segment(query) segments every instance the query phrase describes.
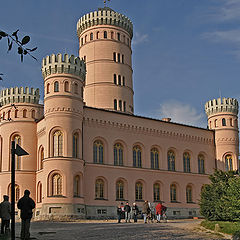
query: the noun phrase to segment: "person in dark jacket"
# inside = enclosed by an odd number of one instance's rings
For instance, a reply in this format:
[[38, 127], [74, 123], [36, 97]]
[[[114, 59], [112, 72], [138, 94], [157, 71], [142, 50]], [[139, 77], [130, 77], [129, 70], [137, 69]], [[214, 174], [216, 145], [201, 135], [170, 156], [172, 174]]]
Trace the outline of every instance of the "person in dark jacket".
[[144, 223], [147, 223], [147, 217], [150, 211], [149, 205], [147, 200], [144, 201], [146, 202], [144, 202], [142, 211], [144, 218]]
[[118, 223], [121, 223], [122, 211], [122, 209], [120, 205], [117, 207]]
[[139, 209], [135, 202], [134, 202], [132, 207], [132, 211], [134, 222], [137, 222], [137, 216], [139, 212]]
[[30, 239], [30, 233], [29, 231], [30, 227], [30, 223], [33, 213], [32, 211], [35, 207], [35, 203], [32, 198], [29, 197], [30, 193], [29, 189], [24, 191], [24, 196], [18, 201], [17, 206], [20, 210], [21, 224], [21, 239], [27, 240], [25, 239]]
[[125, 222], [129, 222], [130, 224], [130, 218], [131, 206], [130, 208], [128, 201], [124, 207], [125, 215]]
[[6, 195], [3, 196], [4, 201], [1, 203], [0, 204], [0, 209], [1, 225], [1, 234], [4, 234], [9, 232], [9, 228], [11, 216], [11, 205], [9, 201], [9, 197]]

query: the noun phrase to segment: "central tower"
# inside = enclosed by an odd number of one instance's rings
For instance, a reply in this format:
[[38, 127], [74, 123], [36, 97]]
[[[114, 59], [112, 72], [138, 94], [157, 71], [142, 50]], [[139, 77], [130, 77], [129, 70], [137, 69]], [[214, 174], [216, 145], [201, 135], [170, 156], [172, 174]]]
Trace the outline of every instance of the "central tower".
[[86, 63], [86, 68], [87, 72], [84, 93], [84, 100], [87, 106], [128, 113], [132, 115], [134, 110], [133, 101], [132, 60], [131, 42], [133, 35], [133, 26], [131, 21], [125, 16], [109, 8], [105, 7], [98, 9], [98, 11], [89, 13], [80, 18], [77, 24], [77, 32], [79, 39], [79, 55]]

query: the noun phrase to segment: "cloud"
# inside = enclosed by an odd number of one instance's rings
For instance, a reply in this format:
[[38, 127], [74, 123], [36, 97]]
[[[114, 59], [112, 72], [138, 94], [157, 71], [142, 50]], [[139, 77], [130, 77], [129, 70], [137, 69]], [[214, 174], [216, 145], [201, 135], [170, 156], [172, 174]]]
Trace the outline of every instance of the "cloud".
[[175, 100], [171, 100], [161, 104], [158, 113], [161, 117], [162, 118], [166, 117], [170, 117], [172, 122], [180, 123], [188, 125], [196, 126], [205, 128], [207, 124], [205, 120], [204, 115], [203, 113], [199, 114], [197, 110], [189, 104], [185, 104], [181, 102]]
[[137, 32], [136, 31], [132, 42], [133, 46], [134, 45], [140, 44], [148, 41], [148, 34], [141, 34]]

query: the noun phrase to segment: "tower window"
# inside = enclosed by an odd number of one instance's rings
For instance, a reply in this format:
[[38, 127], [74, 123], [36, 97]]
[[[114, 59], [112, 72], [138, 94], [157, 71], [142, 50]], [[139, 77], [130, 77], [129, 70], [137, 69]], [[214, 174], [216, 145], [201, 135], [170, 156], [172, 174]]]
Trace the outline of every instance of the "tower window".
[[123, 104], [124, 112], [126, 112], [126, 102], [124, 100]]
[[226, 119], [224, 117], [222, 120], [222, 126], [226, 126]]
[[116, 63], [116, 52], [114, 52], [113, 55], [113, 59]]
[[104, 31], [104, 38], [107, 38], [107, 31]]
[[120, 40], [120, 33], [117, 33], [117, 38], [119, 42]]
[[59, 92], [59, 82], [57, 81], [55, 82], [54, 83], [54, 92]]
[[114, 110], [117, 110], [117, 101], [118, 100], [114, 99]]
[[81, 38], [81, 45], [83, 45], [83, 38]]
[[111, 39], [114, 39], [114, 32], [111, 32]]
[[125, 77], [123, 75], [123, 86], [125, 86]]
[[122, 63], [124, 63], [124, 55], [122, 55]]
[[120, 53], [118, 53], [118, 62], [120, 62]]
[[87, 41], [87, 35], [85, 35], [85, 44]]
[[99, 32], [97, 32], [96, 35], [96, 39], [99, 39]]
[[93, 33], [91, 33], [90, 36], [90, 40], [93, 40]]
[[122, 100], [119, 100], [119, 110], [122, 111]]
[[114, 76], [114, 84], [117, 84], [117, 78], [115, 73]]
[[121, 85], [121, 75], [118, 75], [118, 85]]

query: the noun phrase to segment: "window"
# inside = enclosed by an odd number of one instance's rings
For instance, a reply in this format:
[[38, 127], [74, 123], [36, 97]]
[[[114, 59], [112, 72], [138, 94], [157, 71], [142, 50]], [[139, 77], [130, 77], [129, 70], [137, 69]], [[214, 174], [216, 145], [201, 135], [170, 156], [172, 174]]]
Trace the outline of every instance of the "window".
[[36, 116], [35, 111], [36, 110], [32, 110], [31, 114], [33, 119], [35, 119], [35, 114]]
[[203, 155], [201, 154], [199, 154], [198, 157], [198, 173], [203, 174], [205, 173], [205, 160]]
[[122, 111], [122, 100], [119, 100], [119, 110]]
[[78, 141], [79, 137], [78, 133], [74, 133], [73, 136], [73, 157], [76, 158], [78, 157]]
[[26, 118], [27, 116], [27, 110], [25, 108], [23, 111], [23, 118]]
[[122, 55], [122, 63], [124, 63], [124, 55]]
[[192, 199], [192, 187], [191, 186], [187, 186], [186, 189], [186, 202], [188, 203], [192, 203], [193, 202]]
[[85, 35], [85, 44], [87, 41], [87, 35]]
[[121, 85], [121, 75], [118, 75], [118, 85]]
[[142, 156], [141, 148], [138, 146], [134, 146], [133, 151], [133, 165], [134, 167], [138, 167], [141, 168], [142, 166], [142, 161], [141, 154]]
[[99, 140], [98, 140], [94, 142], [93, 147], [93, 161], [94, 163], [98, 163], [102, 164], [103, 162], [103, 143]]
[[48, 95], [50, 92], [50, 85], [51, 84], [47, 83], [46, 92]]
[[107, 38], [107, 31], [104, 31], [104, 38]]
[[125, 86], [125, 77], [123, 75], [123, 86]]
[[62, 179], [61, 175], [57, 173], [56, 175], [55, 173], [52, 177], [52, 195], [54, 196], [58, 196], [62, 195]]
[[151, 161], [151, 168], [154, 169], [159, 169], [159, 153], [157, 149], [156, 148], [152, 148], [151, 151], [150, 155]]
[[117, 33], [117, 38], [119, 42], [120, 40], [120, 33]]
[[230, 126], [233, 126], [233, 122], [231, 117], [229, 120], [230, 122]]
[[99, 39], [99, 32], [97, 32], [96, 35], [96, 39]]
[[159, 183], [155, 183], [153, 186], [154, 200], [155, 201], [160, 201], [160, 184]]
[[114, 52], [113, 55], [113, 59], [116, 63], [116, 52]]
[[81, 38], [81, 45], [83, 45], [83, 38]]
[[114, 146], [114, 165], [124, 166], [123, 165], [123, 147], [120, 143], [116, 143]]
[[63, 135], [61, 131], [56, 131], [53, 135], [53, 156], [55, 157], [64, 155], [63, 154]]
[[168, 170], [171, 171], [175, 171], [175, 153], [171, 150], [169, 150], [167, 154], [168, 162]]
[[228, 171], [232, 171], [233, 169], [232, 159], [232, 155], [229, 154], [225, 156], [225, 170]]
[[77, 94], [78, 94], [78, 84], [76, 83], [74, 83], [74, 93]]
[[37, 203], [41, 203], [42, 201], [42, 186], [41, 182], [38, 182], [37, 189]]
[[93, 40], [93, 33], [90, 33], [90, 40]]
[[222, 118], [222, 126], [226, 126], [226, 119], [224, 118]]
[[190, 154], [187, 152], [186, 151], [183, 155], [183, 168], [184, 172], [190, 172], [191, 171], [190, 168]]
[[135, 186], [135, 199], [138, 200], [143, 200], [143, 184], [141, 182], [137, 182]]
[[170, 201], [172, 202], [176, 202], [177, 200], [177, 189], [175, 184], [172, 184], [170, 187]]
[[120, 62], [120, 53], [116, 54], [118, 55], [118, 60], [116, 61]]
[[54, 92], [59, 92], [59, 82], [57, 81], [55, 82], [54, 83]]
[[80, 176], [78, 175], [74, 177], [74, 197], [79, 197], [80, 195]]
[[98, 199], [103, 199], [104, 197], [104, 183], [102, 179], [98, 179], [97, 181], [96, 179], [95, 188], [95, 198]]
[[114, 110], [117, 110], [117, 101], [118, 100], [114, 99]]
[[124, 185], [123, 181], [119, 180], [116, 184], [116, 199], [119, 200], [121, 199], [122, 201], [124, 198]]
[[111, 32], [111, 39], [114, 39], [114, 32]]
[[16, 108], [15, 113], [15, 118], [18, 118], [18, 110]]
[[[16, 170], [20, 170], [21, 168], [21, 157], [16, 155], [15, 160], [15, 168]], [[20, 147], [21, 145], [21, 137], [19, 135], [15, 135], [12, 140], [15, 142], [15, 146], [17, 143]]]
[[114, 76], [114, 84], [117, 84], [117, 77], [115, 73]]
[[66, 81], [64, 83], [64, 90], [65, 92], [69, 92], [69, 83], [70, 82]]
[[43, 169], [43, 165], [44, 155], [44, 149], [42, 146], [40, 149], [40, 155], [39, 153], [40, 160], [39, 169]]
[[126, 102], [124, 100], [123, 104], [124, 112], [126, 112]]
[[215, 119], [214, 124], [216, 128], [217, 126], [217, 119]]

